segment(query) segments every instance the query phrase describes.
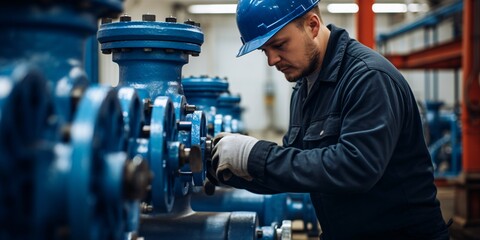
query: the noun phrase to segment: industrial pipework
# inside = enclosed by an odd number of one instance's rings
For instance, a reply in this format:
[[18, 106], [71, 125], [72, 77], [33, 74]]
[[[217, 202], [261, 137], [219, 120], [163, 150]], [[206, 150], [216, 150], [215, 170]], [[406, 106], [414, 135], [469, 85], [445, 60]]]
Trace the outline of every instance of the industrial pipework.
[[[205, 167], [207, 147], [207, 133], [205, 116], [202, 111], [197, 111], [195, 106], [187, 104], [183, 91], [180, 78], [183, 65], [187, 63], [190, 55], [198, 56], [203, 39], [203, 34], [197, 24], [190, 20], [183, 23], [177, 23], [174, 17], [166, 18], [165, 22], [156, 21], [156, 16], [152, 14], [144, 14], [141, 21], [132, 21], [131, 17], [126, 15], [121, 16], [119, 22], [114, 22], [110, 19], [104, 19], [97, 35], [103, 53], [112, 54], [112, 58], [119, 66], [120, 72], [119, 87], [133, 87], [139, 95], [135, 97], [133, 92], [127, 93], [122, 97], [124, 116], [128, 122], [139, 122], [130, 138], [129, 155], [141, 155], [148, 160], [155, 176], [149, 197], [145, 202], [148, 210], [156, 213], [171, 212], [176, 196], [186, 195], [192, 186], [202, 186], [205, 179]], [[131, 115], [128, 111], [133, 107], [132, 99], [139, 98], [142, 104]]]
[[[309, 194], [286, 193], [271, 195], [261, 195], [248, 192], [244, 190], [240, 190], [222, 187], [217, 187], [212, 196], [206, 196], [203, 192], [199, 192], [192, 195], [191, 200], [192, 210], [201, 212], [210, 211], [216, 212], [243, 211], [252, 211], [258, 213], [259, 224], [262, 226], [268, 226], [282, 223], [285, 220], [291, 221], [296, 220], [302, 220], [304, 225], [303, 230], [311, 236], [318, 236], [319, 232], [318, 223]], [[188, 100], [200, 108], [206, 110], [209, 127], [209, 134], [217, 134], [220, 132], [243, 133], [243, 124], [241, 118], [240, 96], [230, 94], [229, 87], [227, 80], [216, 77], [212, 78], [207, 76], [192, 77], [182, 79], [184, 90]]]
[[229, 84], [226, 78], [222, 79], [218, 77], [212, 77], [204, 76], [196, 77], [192, 76], [187, 78], [183, 78], [182, 82], [185, 94], [188, 100], [198, 108], [203, 110], [206, 115], [208, 126], [208, 134], [214, 136], [222, 132], [245, 133], [244, 126], [241, 116], [242, 110], [240, 106], [241, 99], [239, 95], [231, 95], [229, 91]]
[[460, 174], [461, 170], [462, 147], [461, 146], [461, 129], [459, 119], [456, 113], [452, 112], [442, 111], [441, 108], [445, 103], [438, 101], [426, 101], [426, 117], [427, 125], [425, 126], [427, 143], [434, 167], [434, 173], [436, 178], [455, 178]]
[[18, 2], [0, 2], [0, 45], [0, 216], [0, 239], [116, 239], [129, 238], [135, 235], [138, 219], [130, 218], [139, 206], [138, 202], [148, 185], [149, 169], [142, 157], [128, 158], [123, 147], [125, 139], [122, 115], [116, 90], [106, 86], [91, 85], [83, 69], [85, 45], [85, 40], [96, 32], [98, 18], [119, 14], [122, 10], [122, 0], [40, 1], [29, 0]]
[[[149, 196], [142, 200], [142, 212], [140, 228], [140, 235], [150, 238], [175, 239], [181, 238], [198, 239], [272, 239], [282, 236], [290, 236], [288, 222], [282, 227], [278, 224], [271, 226], [259, 227], [256, 212], [242, 213], [229, 212], [217, 213], [195, 213], [190, 207], [190, 193], [202, 186], [205, 180], [206, 162], [210, 158], [211, 142], [207, 135], [207, 123], [204, 112], [187, 103], [180, 77], [182, 66], [187, 63], [190, 55], [198, 57], [203, 39], [203, 34], [198, 24], [190, 20], [179, 24], [174, 16], [166, 18], [164, 22], [156, 21], [156, 15], [144, 14], [141, 21], [132, 21], [131, 16], [121, 16], [119, 22], [114, 22], [110, 19], [104, 19], [97, 36], [103, 53], [112, 54], [112, 58], [119, 66], [120, 73], [119, 88], [125, 122], [129, 123], [128, 128], [132, 133], [129, 138], [129, 156], [140, 155], [147, 159], [154, 174]], [[124, 86], [134, 88], [134, 92], [123, 90]], [[132, 99], [139, 99], [142, 104], [136, 105]], [[261, 232], [261, 236], [256, 233]]]

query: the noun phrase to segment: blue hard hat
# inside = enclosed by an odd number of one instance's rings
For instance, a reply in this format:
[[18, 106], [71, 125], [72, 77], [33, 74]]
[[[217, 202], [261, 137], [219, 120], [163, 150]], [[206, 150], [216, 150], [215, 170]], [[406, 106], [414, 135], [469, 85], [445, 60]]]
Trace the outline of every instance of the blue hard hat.
[[239, 0], [237, 7], [237, 25], [240, 32], [243, 45], [240, 49], [237, 57], [241, 56], [261, 47], [264, 44], [274, 35], [286, 25], [295, 19], [303, 15], [314, 7], [320, 0]]

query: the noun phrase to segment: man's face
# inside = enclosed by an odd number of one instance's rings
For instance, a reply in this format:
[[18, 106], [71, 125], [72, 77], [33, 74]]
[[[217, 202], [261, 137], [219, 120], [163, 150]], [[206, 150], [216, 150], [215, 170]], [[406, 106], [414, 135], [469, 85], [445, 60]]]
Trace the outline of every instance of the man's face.
[[304, 29], [300, 29], [295, 23], [290, 23], [277, 33], [266, 43], [260, 48], [265, 54], [267, 58], [269, 66], [274, 66], [285, 75], [285, 77], [289, 82], [293, 82], [301, 78], [309, 75], [316, 70], [320, 61], [320, 54], [313, 40], [308, 35]]

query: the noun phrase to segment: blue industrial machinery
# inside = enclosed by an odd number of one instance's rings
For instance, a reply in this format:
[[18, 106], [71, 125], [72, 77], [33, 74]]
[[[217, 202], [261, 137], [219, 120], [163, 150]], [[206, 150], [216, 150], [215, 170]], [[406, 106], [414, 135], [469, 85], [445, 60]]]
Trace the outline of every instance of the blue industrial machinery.
[[[94, 45], [86, 46], [86, 40], [97, 31], [97, 19], [118, 14], [122, 11], [122, 0], [37, 1], [28, 0], [17, 3], [8, 2], [0, 3], [0, 109], [0, 239], [135, 239], [139, 233], [149, 237], [178, 238], [181, 232], [186, 238], [217, 239], [290, 239], [290, 222], [259, 227], [257, 214], [253, 212], [195, 213], [190, 209], [190, 190], [203, 185], [205, 178], [205, 163], [209, 157], [211, 144], [207, 136], [207, 122], [204, 113], [187, 104], [180, 79], [181, 67], [188, 62], [189, 55], [199, 55], [203, 34], [196, 23], [188, 20], [185, 24], [175, 23], [173, 18], [167, 18], [167, 22], [155, 22], [154, 15], [144, 15], [142, 21], [134, 22], [127, 16], [122, 16], [117, 24], [104, 18], [98, 37], [104, 53], [112, 53], [121, 70], [119, 87], [115, 88], [95, 84], [96, 64], [93, 52], [85, 49], [95, 49]], [[183, 231], [185, 227], [193, 227], [196, 232]], [[150, 223], [154, 223], [154, 230], [150, 231]]]
[[125, 132], [121, 109], [116, 90], [109, 87], [91, 85], [82, 67], [85, 49], [84, 43], [87, 37], [96, 33], [98, 18], [120, 13], [122, 9], [122, 0], [42, 1], [1, 2], [0, 4], [0, 84], [0, 239], [126, 239], [137, 231], [139, 219], [131, 218], [139, 208], [138, 202], [148, 185], [149, 169], [142, 157], [128, 158], [125, 149]]
[[[203, 34], [198, 24], [190, 20], [183, 23], [177, 23], [174, 17], [166, 18], [166, 22], [158, 22], [155, 15], [144, 14], [141, 21], [134, 21], [127, 15], [121, 16], [119, 22], [114, 22], [110, 19], [104, 19], [97, 35], [103, 53], [112, 54], [112, 58], [119, 66], [120, 72], [119, 87], [119, 96], [123, 111], [125, 126], [129, 133], [128, 155], [133, 156], [139, 155], [148, 160], [154, 175], [148, 197], [143, 200], [140, 234], [147, 238], [180, 239], [258, 239], [256, 232], [262, 232], [261, 239], [273, 239], [278, 236], [288, 235], [288, 221], [283, 228], [278, 225], [258, 227], [257, 213], [194, 213], [190, 207], [190, 192], [195, 190], [194, 186], [202, 186], [205, 180], [206, 166], [212, 144], [207, 135], [207, 121], [202, 108], [187, 104], [187, 99], [183, 94], [183, 88], [180, 76], [182, 66], [187, 63], [190, 55], [198, 56], [203, 39]], [[142, 104], [137, 104], [138, 99]]]
[[226, 92], [221, 94], [219, 98], [218, 97], [217, 108], [218, 114], [226, 117], [223, 118], [225, 129], [228, 133], [228, 131], [236, 133], [246, 133], [241, 118], [242, 109], [240, 105], [241, 99], [240, 95], [236, 94], [231, 94], [230, 92]]
[[214, 136], [221, 132], [243, 133], [245, 132], [241, 115], [242, 110], [240, 106], [241, 99], [239, 95], [233, 95], [229, 93], [229, 85], [226, 79], [222, 79], [218, 77], [212, 77], [205, 76], [195, 77], [191, 76], [182, 80], [184, 91], [187, 98], [190, 102], [206, 113], [208, 125], [208, 134]]
[[131, 17], [126, 15], [121, 16], [119, 22], [113, 22], [109, 19], [104, 19], [97, 35], [103, 53], [112, 54], [112, 58], [119, 66], [120, 72], [119, 87], [134, 87], [141, 102], [140, 118], [137, 114], [130, 116], [127, 109], [132, 109], [131, 100], [138, 98], [127, 92], [122, 98], [126, 121], [141, 122], [130, 131], [140, 131], [141, 135], [133, 134], [130, 138], [129, 155], [134, 156], [140, 154], [148, 160], [155, 176], [153, 180], [150, 196], [146, 202], [151, 208], [154, 213], [162, 213], [171, 212], [176, 194], [182, 196], [187, 194], [192, 186], [202, 186], [205, 179], [205, 168], [207, 141], [207, 133], [205, 116], [202, 111], [197, 111], [194, 105], [188, 105], [181, 84], [181, 67], [188, 62], [189, 55], [199, 56], [200, 47], [203, 42], [203, 34], [198, 26], [192, 21], [188, 21], [184, 24], [176, 23], [175, 17], [167, 18], [165, 23], [155, 21], [156, 16], [151, 14], [144, 14], [141, 21], [132, 21]]
[[[253, 211], [259, 214], [259, 222], [261, 226], [268, 226], [282, 223], [283, 220], [302, 220], [304, 224], [304, 229], [309, 235], [318, 236], [319, 232], [317, 220], [310, 198], [308, 194], [297, 194], [289, 193], [270, 195], [260, 195], [248, 192], [244, 190], [238, 190], [227, 188], [217, 188], [213, 196], [206, 196], [202, 193], [193, 194], [191, 201], [191, 206], [194, 211], [212, 211], [216, 212], [235, 211]], [[221, 132], [226, 132], [239, 133], [243, 132], [241, 117], [240, 96], [230, 94], [228, 82], [224, 79], [216, 77], [201, 76], [199, 77], [189, 77], [182, 80], [184, 90], [188, 100], [200, 108], [206, 110], [208, 122], [211, 127], [208, 132], [215, 135]]]
[[259, 227], [258, 216], [255, 212], [194, 212], [190, 207], [190, 197], [176, 198], [174, 210], [175, 214], [166, 214], [153, 216], [151, 215], [142, 216], [141, 235], [148, 239], [206, 239], [221, 240], [225, 239], [260, 240], [264, 240], [291, 239], [291, 222], [285, 221], [280, 224], [273, 224], [270, 226], [265, 226]]
[[193, 195], [191, 201], [191, 206], [194, 211], [214, 211], [218, 212], [231, 211], [252, 211], [258, 213], [259, 222], [261, 226], [268, 226], [274, 224], [279, 224], [286, 220], [302, 220], [304, 232], [308, 233], [311, 236], [318, 236], [319, 233], [318, 224], [314, 209], [308, 194], [285, 193], [272, 195], [263, 195], [251, 193], [247, 191], [228, 188], [217, 188], [214, 195], [208, 196], [198, 193]]
[[377, 45], [379, 45], [379, 48], [386, 45], [387, 41], [394, 38], [407, 33], [418, 29], [423, 28], [431, 27], [436, 25], [440, 22], [463, 10], [463, 0], [457, 0], [452, 4], [431, 12], [425, 17], [416, 21], [402, 26], [388, 33], [382, 33], [377, 36]]
[[443, 102], [433, 101], [426, 101], [426, 118], [427, 122], [426, 131], [426, 137], [432, 159], [434, 166], [435, 177], [440, 178], [448, 178], [457, 177], [461, 170], [461, 159], [462, 155], [461, 138], [461, 131], [460, 122], [457, 116], [454, 112], [442, 112], [441, 108], [444, 104]]

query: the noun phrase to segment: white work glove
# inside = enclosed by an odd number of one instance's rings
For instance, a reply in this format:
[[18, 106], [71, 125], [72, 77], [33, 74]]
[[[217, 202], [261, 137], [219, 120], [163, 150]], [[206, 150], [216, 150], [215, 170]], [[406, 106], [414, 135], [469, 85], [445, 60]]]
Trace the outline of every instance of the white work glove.
[[229, 180], [232, 173], [249, 181], [253, 179], [248, 172], [248, 157], [253, 147], [258, 141], [256, 138], [248, 136], [237, 134], [220, 133], [215, 137], [213, 142], [216, 143], [213, 149], [212, 154], [212, 161], [219, 164], [216, 170], [217, 179]]

